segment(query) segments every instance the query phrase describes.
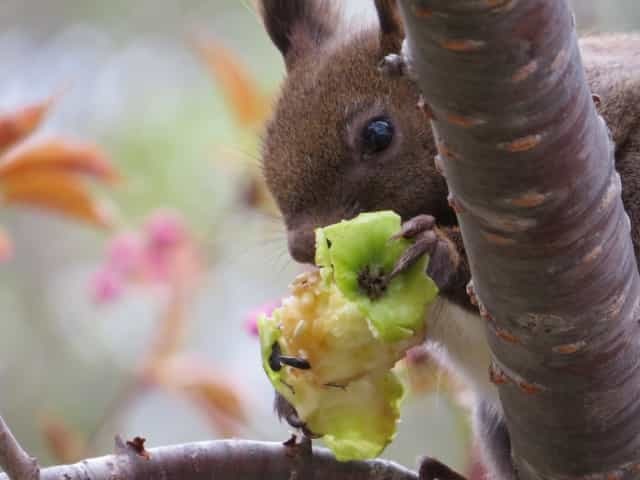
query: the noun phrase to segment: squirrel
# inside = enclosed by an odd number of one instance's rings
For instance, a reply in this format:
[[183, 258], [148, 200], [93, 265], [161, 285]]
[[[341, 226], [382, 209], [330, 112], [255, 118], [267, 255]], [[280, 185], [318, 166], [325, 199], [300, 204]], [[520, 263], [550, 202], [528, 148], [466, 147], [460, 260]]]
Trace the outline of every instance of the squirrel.
[[[403, 218], [401, 235], [421, 239], [418, 254], [431, 254], [428, 271], [441, 292], [429, 315], [431, 351], [442, 366], [459, 377], [474, 392], [473, 425], [488, 474], [498, 480], [515, 480], [508, 432], [502, 413], [497, 388], [489, 380], [490, 352], [486, 337], [486, 326], [465, 290], [471, 274], [455, 212], [448, 203], [448, 187], [436, 161], [437, 152], [430, 124], [421, 107], [421, 92], [402, 64], [401, 49], [405, 38], [401, 15], [395, 0], [374, 0], [378, 22], [351, 32], [341, 31], [340, 2], [327, 0], [259, 0], [259, 10], [267, 33], [283, 57], [287, 74], [263, 136], [261, 156], [266, 183], [284, 219], [290, 255], [299, 263], [314, 263], [314, 229], [353, 217], [364, 211], [392, 210]], [[578, 39], [586, 75], [599, 112], [607, 123], [615, 148], [616, 167], [621, 177], [623, 203], [630, 220], [634, 249], [637, 259], [640, 242], [640, 117], [634, 111], [640, 99], [640, 34], [607, 34]], [[287, 401], [276, 394], [275, 409], [282, 419], [312, 437]]]

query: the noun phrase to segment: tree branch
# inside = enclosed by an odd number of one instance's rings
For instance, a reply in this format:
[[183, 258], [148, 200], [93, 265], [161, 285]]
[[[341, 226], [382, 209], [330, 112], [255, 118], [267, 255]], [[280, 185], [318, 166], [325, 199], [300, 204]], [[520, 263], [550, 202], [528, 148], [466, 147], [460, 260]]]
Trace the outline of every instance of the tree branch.
[[640, 344], [638, 340], [639, 278], [630, 236], [629, 221], [622, 207], [620, 178], [614, 167], [613, 149], [605, 125], [595, 110], [585, 76], [571, 14], [565, 0], [401, 0], [412, 64], [430, 112], [440, 158], [458, 217], [473, 276], [473, 286], [488, 327], [488, 339], [493, 354], [492, 379], [498, 384], [513, 448], [512, 454], [521, 479], [637, 478], [640, 467]]
[[8, 478], [12, 480], [37, 480], [39, 477], [39, 468], [36, 460], [27, 453], [20, 445], [15, 438], [3, 419], [0, 416], [0, 467], [9, 475], [0, 475], [4, 478]]
[[[57, 466], [41, 469], [40, 480], [109, 480], [114, 478], [130, 480], [141, 480], [151, 478], [161, 478], [165, 480], [209, 480], [213, 478], [252, 480], [290, 480], [292, 472], [299, 470], [298, 456], [307, 454], [296, 449], [300, 446], [286, 446], [280, 443], [259, 442], [242, 440], [219, 440], [154, 448], [142, 453], [131, 447], [119, 449], [118, 454], [85, 460], [73, 465]], [[328, 450], [314, 448], [309, 463], [304, 470], [311, 469], [313, 475], [303, 477], [307, 480], [330, 478], [334, 480], [417, 480], [416, 474], [401, 466], [391, 462], [379, 460], [364, 462], [338, 462]], [[9, 480], [8, 476], [0, 474], [0, 480]]]

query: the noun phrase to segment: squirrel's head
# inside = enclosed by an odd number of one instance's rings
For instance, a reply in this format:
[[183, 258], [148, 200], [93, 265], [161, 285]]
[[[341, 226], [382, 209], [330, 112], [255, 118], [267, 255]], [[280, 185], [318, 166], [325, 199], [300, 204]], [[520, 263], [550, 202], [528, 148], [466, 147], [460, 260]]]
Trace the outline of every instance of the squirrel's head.
[[429, 213], [444, 224], [455, 222], [447, 203], [446, 183], [434, 166], [435, 147], [429, 121], [418, 106], [420, 95], [417, 87], [400, 66], [380, 63], [391, 54], [399, 54], [404, 32], [394, 0], [375, 0], [378, 16], [378, 26], [344, 36], [338, 33], [341, 15], [333, 2], [326, 0], [260, 0], [261, 12], [267, 32], [283, 56], [287, 71], [287, 76], [264, 138], [262, 157], [266, 180], [286, 222], [290, 254], [296, 261], [312, 263], [314, 256], [314, 228], [350, 218], [363, 211], [392, 210], [406, 219], [421, 213]]

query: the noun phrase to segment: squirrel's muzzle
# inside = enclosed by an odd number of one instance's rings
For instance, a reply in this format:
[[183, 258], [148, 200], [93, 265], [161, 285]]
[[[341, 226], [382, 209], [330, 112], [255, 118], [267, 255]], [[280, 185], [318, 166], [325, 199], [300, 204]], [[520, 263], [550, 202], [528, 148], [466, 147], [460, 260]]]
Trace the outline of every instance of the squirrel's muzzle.
[[292, 229], [288, 231], [288, 248], [291, 256], [296, 262], [313, 264], [315, 257], [315, 233], [313, 228], [299, 227], [301, 228]]

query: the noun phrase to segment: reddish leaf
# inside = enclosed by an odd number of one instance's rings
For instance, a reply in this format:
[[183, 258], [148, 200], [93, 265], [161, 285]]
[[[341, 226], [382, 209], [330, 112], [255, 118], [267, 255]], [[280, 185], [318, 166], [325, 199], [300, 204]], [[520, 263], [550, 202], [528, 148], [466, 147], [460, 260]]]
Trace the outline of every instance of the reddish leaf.
[[0, 180], [4, 182], [17, 182], [22, 177], [43, 172], [66, 172], [72, 174], [76, 173], [86, 175], [107, 183], [114, 183], [120, 179], [120, 175], [102, 152], [93, 146], [68, 142], [60, 139], [51, 139], [7, 155], [0, 164]]
[[185, 396], [194, 402], [210, 420], [214, 428], [224, 436], [232, 436], [237, 434], [239, 427], [245, 425], [247, 421], [247, 416], [240, 389], [231, 379], [212, 368], [204, 359], [185, 355], [168, 360], [157, 367], [155, 383], [173, 393]]
[[273, 197], [266, 184], [261, 169], [257, 168], [251, 168], [247, 173], [247, 182], [242, 197], [243, 202], [249, 207], [259, 210], [272, 215], [278, 215], [280, 214]]
[[261, 211], [271, 216], [278, 217], [280, 213], [275, 201], [265, 182], [260, 164], [256, 162], [253, 156], [240, 152], [236, 149], [222, 145], [218, 145], [213, 155], [216, 171], [220, 174], [227, 173], [236, 177], [241, 176], [241, 181], [238, 201], [247, 206]]
[[51, 97], [43, 101], [23, 107], [17, 110], [0, 115], [0, 154], [30, 135], [40, 124], [56, 97]]
[[41, 426], [46, 444], [58, 463], [73, 463], [79, 460], [85, 456], [85, 443], [80, 433], [71, 428], [63, 419], [52, 414], [46, 414], [41, 417]]
[[110, 226], [110, 218], [103, 206], [96, 202], [78, 177], [64, 172], [53, 171], [34, 171], [27, 175], [12, 175], [4, 178], [1, 187], [2, 201], [8, 205], [23, 205], [55, 211], [68, 217], [87, 222], [102, 227]]
[[270, 107], [268, 98], [262, 93], [255, 79], [251, 77], [233, 53], [218, 43], [211, 41], [205, 42], [196, 40], [195, 47], [197, 51], [205, 61], [213, 78], [217, 81], [239, 123], [244, 126], [254, 126], [262, 123], [265, 119]]

